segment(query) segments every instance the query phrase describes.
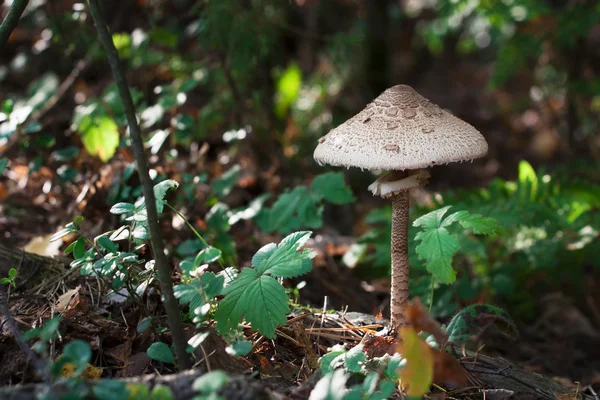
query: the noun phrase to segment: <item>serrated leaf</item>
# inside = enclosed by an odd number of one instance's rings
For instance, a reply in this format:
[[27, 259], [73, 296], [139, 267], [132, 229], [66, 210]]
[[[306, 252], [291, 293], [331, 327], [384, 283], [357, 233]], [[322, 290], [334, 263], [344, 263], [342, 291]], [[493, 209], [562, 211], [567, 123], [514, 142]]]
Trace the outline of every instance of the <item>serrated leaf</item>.
[[110, 212], [117, 215], [129, 213], [135, 211], [135, 206], [132, 204], [124, 202], [120, 202], [111, 207]]
[[157, 211], [159, 215], [163, 212], [164, 207], [164, 203], [167, 191], [171, 189], [177, 189], [179, 185], [177, 181], [170, 179], [165, 180], [159, 183], [154, 186], [154, 193], [156, 201], [156, 205]]
[[224, 291], [225, 297], [220, 303], [215, 315], [217, 322], [216, 328], [222, 335], [232, 330], [242, 321], [243, 316], [253, 327], [266, 337], [272, 338], [277, 326], [286, 322], [286, 316], [289, 311], [285, 289], [273, 278], [269, 276], [261, 276], [253, 269], [245, 267], [239, 275]]
[[210, 299], [215, 297], [221, 294], [225, 286], [225, 275], [216, 275], [211, 272], [205, 272], [201, 277], [202, 285], [206, 296]]
[[413, 222], [413, 226], [417, 227], [421, 227], [424, 229], [439, 228], [437, 227], [443, 226], [442, 221], [443, 217], [446, 213], [452, 206], [448, 206], [432, 211], [424, 215], [417, 219]]
[[179, 300], [180, 304], [189, 304], [190, 309], [192, 312], [196, 309], [203, 306], [205, 303], [203, 293], [203, 289], [201, 285], [200, 279], [196, 278], [189, 284], [185, 284], [175, 285], [173, 289], [175, 297]]
[[289, 192], [281, 194], [271, 208], [263, 208], [256, 217], [256, 221], [261, 229], [266, 232], [272, 232], [277, 231], [281, 233], [286, 233], [299, 227], [299, 222], [296, 214], [298, 206], [308, 194], [308, 189], [302, 185]]
[[[269, 248], [263, 247], [253, 258], [253, 263], [256, 269], [259, 274], [270, 274], [276, 277], [288, 278], [298, 276], [308, 272], [312, 267], [311, 259], [316, 255], [310, 250], [298, 251], [308, 240], [312, 232], [306, 231], [293, 233], [284, 238], [277, 247], [270, 246]], [[254, 264], [255, 260], [259, 264]]]
[[174, 363], [175, 359], [172, 351], [168, 345], [162, 342], [156, 342], [151, 344], [147, 350], [147, 354], [151, 359], [159, 361], [166, 363]]
[[431, 229], [419, 232], [414, 239], [422, 242], [416, 247], [416, 251], [420, 259], [426, 260], [426, 269], [433, 275], [435, 279], [442, 283], [449, 284], [454, 282], [456, 278], [456, 273], [452, 267], [452, 259], [454, 255], [459, 249], [459, 241], [444, 228], [442, 227], [436, 229]]
[[359, 344], [348, 351], [345, 356], [345, 362], [347, 370], [351, 372], [357, 372], [355, 373], [361, 372], [362, 368], [362, 364], [366, 361], [366, 355], [363, 350], [363, 345]]
[[344, 183], [344, 174], [341, 172], [329, 172], [316, 176], [310, 186], [312, 191], [321, 195], [325, 200], [334, 204], [347, 204], [355, 201], [355, 198], [350, 188]]
[[475, 234], [494, 235], [500, 234], [504, 231], [502, 227], [495, 218], [484, 217], [481, 215], [476, 214], [474, 215], [468, 215], [458, 222], [466, 229], [471, 229]]
[[328, 353], [319, 358], [319, 361], [321, 372], [324, 375], [329, 372], [332, 372], [344, 363], [346, 350], [344, 346], [339, 344], [333, 346]]

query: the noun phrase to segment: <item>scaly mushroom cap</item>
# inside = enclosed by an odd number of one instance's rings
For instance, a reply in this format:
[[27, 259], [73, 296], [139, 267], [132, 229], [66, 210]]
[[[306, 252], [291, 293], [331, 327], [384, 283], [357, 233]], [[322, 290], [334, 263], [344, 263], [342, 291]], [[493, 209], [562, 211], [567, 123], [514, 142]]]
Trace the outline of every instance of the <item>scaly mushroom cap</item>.
[[373, 170], [400, 170], [426, 168], [434, 165], [460, 161], [466, 161], [482, 157], [487, 154], [488, 146], [483, 136], [471, 125], [443, 110], [420, 95], [408, 85], [397, 85], [385, 91], [358, 114], [320, 138], [314, 153], [314, 159], [320, 164], [328, 164], [336, 166], [356, 167]]

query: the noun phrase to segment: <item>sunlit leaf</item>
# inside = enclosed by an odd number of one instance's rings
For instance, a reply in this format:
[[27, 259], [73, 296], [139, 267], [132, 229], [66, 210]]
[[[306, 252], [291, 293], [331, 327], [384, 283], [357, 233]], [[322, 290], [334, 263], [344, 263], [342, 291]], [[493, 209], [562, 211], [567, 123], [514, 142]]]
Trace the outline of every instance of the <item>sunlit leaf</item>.
[[81, 135], [83, 144], [89, 153], [98, 157], [103, 161], [106, 162], [112, 158], [119, 144], [119, 132], [117, 124], [108, 116], [101, 116], [94, 118], [86, 116], [82, 120], [79, 126], [79, 131]]
[[412, 397], [420, 397], [428, 392], [433, 382], [434, 360], [431, 347], [417, 333], [412, 327], [401, 327], [399, 333], [401, 341], [398, 347], [398, 351], [406, 361], [406, 366], [398, 371], [402, 385], [405, 389], [408, 395]]

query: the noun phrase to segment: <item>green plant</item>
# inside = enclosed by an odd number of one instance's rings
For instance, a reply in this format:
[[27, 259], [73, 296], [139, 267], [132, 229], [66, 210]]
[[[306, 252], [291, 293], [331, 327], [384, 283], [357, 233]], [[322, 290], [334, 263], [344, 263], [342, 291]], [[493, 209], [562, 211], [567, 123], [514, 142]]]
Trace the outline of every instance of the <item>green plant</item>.
[[16, 289], [16, 283], [17, 271], [15, 268], [11, 268], [8, 273], [8, 276], [0, 279], [0, 283], [11, 286]]
[[289, 312], [288, 298], [283, 287], [275, 278], [289, 278], [298, 276], [309, 272], [312, 266], [311, 260], [316, 254], [310, 249], [301, 249], [309, 238], [312, 232], [295, 232], [282, 239], [279, 245], [272, 243], [262, 247], [252, 258], [252, 268], [244, 268], [223, 292], [225, 296], [214, 315], [217, 322], [216, 329], [223, 334], [235, 330], [243, 317], [251, 323], [253, 327], [263, 335], [269, 338], [273, 337], [277, 326], [286, 322], [286, 317]]
[[290, 231], [307, 228], [318, 229], [323, 226], [323, 202], [326, 201], [336, 205], [352, 203], [355, 199], [351, 190], [344, 182], [344, 173], [329, 172], [316, 176], [309, 187], [303, 186], [298, 186], [280, 196], [271, 208], [262, 208], [255, 217], [258, 226], [265, 232], [289, 233]]
[[218, 371], [212, 371], [202, 375], [194, 381], [193, 388], [198, 394], [192, 400], [223, 400], [223, 397], [216, 393], [228, 382], [229, 379], [227, 375], [224, 371], [216, 370]]
[[[432, 278], [429, 268], [433, 267], [443, 273], [434, 281], [437, 301], [432, 304], [432, 313], [437, 316], [449, 316], [458, 311], [458, 304], [483, 298], [487, 301], [506, 302], [515, 307], [513, 313], [525, 317], [532, 316], [534, 287], [566, 286], [581, 287], [583, 281], [580, 268], [559, 268], [560, 265], [598, 265], [598, 249], [590, 244], [598, 237], [599, 216], [596, 210], [600, 209], [600, 186], [582, 172], [577, 179], [566, 176], [566, 171], [557, 170], [551, 175], [543, 171], [537, 172], [524, 160], [519, 165], [517, 181], [493, 180], [487, 188], [443, 192], [435, 197], [434, 211], [427, 207], [415, 207], [412, 211], [415, 221], [432, 211], [431, 216], [444, 216], [450, 203], [459, 213], [468, 210], [469, 218], [481, 215], [496, 221], [496, 227], [502, 227], [503, 235], [474, 237], [475, 229], [458, 229], [452, 218], [428, 218], [431, 228], [411, 226], [409, 230], [409, 250], [415, 248], [408, 254], [413, 271], [410, 279], [415, 282], [411, 295], [425, 298], [430, 297]], [[390, 230], [391, 209], [384, 208], [370, 211], [366, 221], [374, 227], [359, 239], [353, 250], [362, 262], [374, 266], [369, 272], [384, 275], [389, 265], [389, 242], [386, 237]], [[420, 236], [451, 238], [449, 247], [442, 247], [432, 240], [432, 249], [416, 238]], [[457, 277], [453, 285], [440, 285], [446, 278], [452, 280]], [[451, 269], [447, 260], [450, 253], [454, 255]], [[591, 165], [584, 165], [581, 171], [592, 171]], [[449, 251], [458, 247], [460, 251], [456, 254]], [[485, 230], [494, 228], [486, 223]], [[448, 221], [448, 227], [443, 227], [444, 221]], [[418, 244], [422, 254], [415, 250]], [[428, 264], [433, 256], [434, 264]]]

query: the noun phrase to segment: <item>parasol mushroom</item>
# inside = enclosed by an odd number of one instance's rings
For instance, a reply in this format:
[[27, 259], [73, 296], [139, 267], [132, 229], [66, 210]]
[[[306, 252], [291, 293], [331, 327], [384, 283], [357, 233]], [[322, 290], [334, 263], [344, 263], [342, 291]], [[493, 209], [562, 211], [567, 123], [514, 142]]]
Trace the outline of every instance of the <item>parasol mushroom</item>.
[[373, 170], [390, 170], [368, 187], [373, 194], [392, 199], [391, 266], [391, 327], [395, 328], [407, 324], [404, 311], [408, 301], [409, 277], [408, 242], [409, 190], [426, 184], [430, 175], [426, 168], [436, 165], [479, 158], [487, 154], [488, 146], [483, 136], [471, 125], [443, 110], [420, 95], [408, 85], [397, 85], [385, 91], [358, 114], [320, 138], [313, 157], [320, 165], [325, 164]]

